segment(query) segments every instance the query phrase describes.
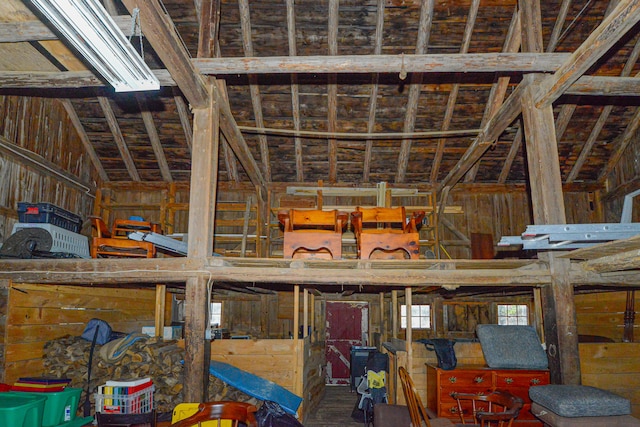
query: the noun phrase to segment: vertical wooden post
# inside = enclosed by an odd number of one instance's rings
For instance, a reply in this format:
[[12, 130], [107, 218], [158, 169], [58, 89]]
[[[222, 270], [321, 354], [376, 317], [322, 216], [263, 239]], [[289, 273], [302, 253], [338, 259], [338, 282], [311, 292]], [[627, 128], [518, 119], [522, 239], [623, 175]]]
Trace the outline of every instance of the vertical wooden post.
[[[192, 149], [192, 160], [189, 215], [188, 258], [205, 259], [212, 254], [213, 243], [218, 162], [219, 134], [220, 116], [214, 81], [209, 81], [208, 87], [210, 96], [207, 108], [195, 109], [193, 122], [194, 134]], [[208, 369], [210, 354], [210, 344], [205, 338], [205, 333], [208, 326], [208, 314], [209, 302], [208, 282], [206, 277], [195, 277], [187, 279], [185, 291], [185, 384], [184, 399], [189, 402], [204, 402], [207, 398]]]
[[[300, 286], [295, 284], [294, 289], [294, 302], [293, 335], [294, 340], [298, 340], [299, 323], [300, 293]], [[297, 347], [297, 342], [296, 345]]]
[[166, 285], [161, 285], [159, 283], [156, 287], [155, 317], [155, 336], [163, 336], [165, 321], [166, 294]]
[[[534, 220], [534, 224], [566, 224], [562, 184], [552, 106], [536, 108], [533, 100], [543, 76], [524, 75], [523, 83], [528, 85], [522, 98], [523, 115], [528, 165]], [[571, 260], [559, 258], [553, 252], [539, 253], [539, 258], [548, 262], [551, 274], [551, 285], [542, 289], [542, 297], [545, 337], [549, 359], [551, 379], [553, 383], [577, 384], [581, 382], [577, 326], [573, 288], [569, 275]]]
[[406, 337], [405, 337], [407, 353], [407, 370], [411, 376], [413, 373], [413, 362], [412, 339], [412, 323], [411, 319], [412, 299], [412, 289], [408, 286], [405, 290], [406, 316]]
[[399, 330], [398, 327], [398, 290], [392, 290], [392, 305], [391, 309], [392, 317], [392, 337], [397, 339]]
[[308, 289], [305, 288], [303, 291], [303, 337], [307, 337], [308, 335], [308, 329], [309, 323], [308, 319], [309, 313], [309, 302], [308, 304], [309, 294]]
[[384, 292], [379, 292], [380, 318], [380, 342], [381, 344], [386, 341], [386, 327], [385, 304], [385, 296]]

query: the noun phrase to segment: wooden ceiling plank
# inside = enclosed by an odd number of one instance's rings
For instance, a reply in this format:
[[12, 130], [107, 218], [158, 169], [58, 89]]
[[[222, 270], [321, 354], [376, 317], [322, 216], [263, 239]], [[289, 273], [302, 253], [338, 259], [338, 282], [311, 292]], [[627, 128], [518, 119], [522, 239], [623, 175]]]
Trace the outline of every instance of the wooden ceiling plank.
[[[573, 182], [577, 177], [581, 169], [587, 160], [596, 141], [608, 119], [609, 116], [613, 110], [613, 105], [606, 105], [603, 109], [580, 153], [566, 180], [568, 182]], [[640, 37], [636, 42], [632, 51], [629, 56], [621, 73], [621, 77], [629, 77], [640, 55]]]
[[56, 164], [46, 159], [38, 154], [24, 148], [0, 135], [0, 153], [11, 158], [21, 164], [32, 168], [42, 175], [50, 177], [83, 192], [91, 194], [95, 194], [96, 190], [95, 186], [82, 180], [73, 174], [63, 169]]
[[[249, 0], [238, 0], [240, 13], [243, 47], [245, 56], [254, 57], [254, 51], [252, 42]], [[260, 89], [258, 84], [256, 75], [249, 75], [250, 91], [253, 110], [256, 127], [261, 128], [265, 127], [264, 122]], [[263, 132], [258, 135], [258, 140], [264, 178], [267, 182], [271, 181], [271, 171], [269, 151], [267, 137]]]
[[[338, 56], [338, 44], [339, 6], [339, 0], [329, 0], [328, 27], [328, 56]], [[327, 131], [330, 133], [336, 132], [337, 128], [337, 75], [332, 73], [328, 77], [328, 84], [327, 88], [328, 92], [327, 121]], [[329, 164], [328, 179], [331, 184], [337, 182], [337, 140], [333, 137], [328, 138], [328, 160]]]
[[243, 75], [250, 74], [331, 73], [348, 73], [356, 74], [413, 72], [432, 73], [485, 73], [500, 72], [511, 73], [554, 72], [570, 57], [570, 53], [498, 53], [437, 54], [415, 55], [408, 54], [396, 55], [340, 55], [318, 56], [281, 56], [241, 58], [196, 58], [191, 61], [203, 74], [212, 75], [239, 74]]
[[[296, 35], [295, 7], [294, 0], [286, 0], [287, 28], [289, 55], [293, 57], [297, 56]], [[295, 131], [300, 131], [301, 127], [300, 105], [298, 79], [296, 74], [291, 74], [292, 117]], [[296, 182], [304, 182], [303, 152], [302, 147], [302, 140], [297, 134], [294, 138], [294, 150], [296, 169]]]
[[592, 66], [640, 20], [640, 0], [622, 0], [615, 8], [576, 50], [572, 53], [570, 58], [552, 75], [540, 83], [540, 87], [534, 103], [537, 108], [550, 105], [559, 97]]
[[[419, 55], [423, 55], [427, 53], [433, 15], [435, 0], [422, 0], [421, 7], [418, 30], [418, 38], [416, 44], [415, 54]], [[409, 93], [403, 127], [405, 133], [412, 133], [415, 128], [415, 123], [417, 115], [418, 105], [423, 78], [422, 73], [412, 73], [409, 88]], [[398, 165], [396, 171], [395, 182], [400, 183], [404, 182], [406, 173], [408, 166], [412, 142], [411, 138], [404, 138], [401, 142], [400, 152], [398, 158]], [[458, 90], [455, 84], [454, 86], [451, 93]], [[479, 2], [474, 0], [471, 7], [473, 11], [473, 5]], [[470, 20], [473, 13], [470, 12]]]
[[111, 106], [108, 98], [104, 96], [98, 96], [98, 100], [106, 119], [125, 166], [132, 180], [137, 182], [141, 181], [141, 179], [122, 133], [116, 117]]
[[[367, 132], [371, 133], [375, 132], [377, 102], [379, 87], [379, 73], [372, 73], [371, 94], [369, 104], [369, 110], [367, 126]], [[382, 51], [384, 22], [385, 14], [385, 0], [377, 0], [377, 4], [376, 29], [374, 39], [374, 55], [380, 55]], [[373, 148], [373, 140], [367, 139], [365, 143], [365, 151], [363, 165], [363, 182], [368, 182], [370, 179], [371, 163]]]
[[60, 101], [64, 108], [80, 139], [87, 154], [98, 174], [102, 182], [108, 182], [109, 178], [93, 146], [90, 141], [74, 107], [69, 99], [61, 99]]
[[134, 8], [138, 8], [142, 30], [145, 36], [191, 105], [195, 108], [204, 108], [208, 103], [209, 95], [203, 79], [191, 61], [189, 54], [183, 44], [170, 18], [161, 8], [160, 3], [155, 1], [141, 2], [134, 0], [121, 0], [131, 14]]
[[144, 95], [136, 94], [136, 99], [141, 111], [141, 115], [153, 150], [162, 176], [164, 181], [170, 183], [174, 181], [170, 171], [158, 132], [154, 120], [152, 113], [150, 112]]

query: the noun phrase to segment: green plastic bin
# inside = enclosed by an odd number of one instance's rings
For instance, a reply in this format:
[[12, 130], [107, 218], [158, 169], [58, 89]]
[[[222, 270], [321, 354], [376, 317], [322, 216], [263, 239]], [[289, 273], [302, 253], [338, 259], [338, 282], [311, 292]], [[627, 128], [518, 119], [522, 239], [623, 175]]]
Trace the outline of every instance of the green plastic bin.
[[64, 423], [67, 423], [75, 419], [82, 390], [81, 388], [66, 387], [63, 391], [57, 392], [23, 392], [19, 391], [4, 393], [5, 394], [20, 396], [46, 396], [41, 427], [56, 427]]
[[30, 393], [23, 395], [17, 395], [11, 391], [4, 393], [0, 393], [0, 426], [7, 427], [41, 427], [42, 423], [45, 403], [47, 398], [44, 396], [34, 396]]
[[92, 424], [93, 424], [94, 418], [90, 416], [91, 417], [77, 417], [72, 421], [67, 422], [60, 424], [54, 427], [79, 427], [86, 426]]

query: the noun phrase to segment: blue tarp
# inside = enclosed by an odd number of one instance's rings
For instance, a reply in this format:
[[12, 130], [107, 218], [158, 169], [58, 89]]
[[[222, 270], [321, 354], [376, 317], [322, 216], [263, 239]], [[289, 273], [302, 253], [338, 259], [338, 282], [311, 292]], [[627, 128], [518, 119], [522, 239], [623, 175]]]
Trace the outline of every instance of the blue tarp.
[[303, 399], [273, 382], [247, 372], [226, 363], [217, 361], [210, 361], [210, 373], [224, 382], [251, 396], [261, 400], [267, 400], [276, 402], [288, 413], [295, 415], [299, 406]]

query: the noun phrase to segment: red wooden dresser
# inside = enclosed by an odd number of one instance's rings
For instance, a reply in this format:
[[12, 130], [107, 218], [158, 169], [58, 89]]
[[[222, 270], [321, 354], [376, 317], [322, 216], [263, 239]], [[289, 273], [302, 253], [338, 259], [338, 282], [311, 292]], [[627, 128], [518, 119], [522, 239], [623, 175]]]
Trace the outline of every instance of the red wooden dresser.
[[459, 365], [453, 370], [443, 370], [434, 366], [427, 364], [427, 406], [441, 417], [449, 418], [453, 421], [460, 422], [456, 401], [451, 396], [451, 392], [474, 393], [480, 393], [494, 389], [504, 389], [523, 399], [524, 406], [514, 424], [519, 427], [532, 426], [538, 427], [542, 425], [530, 412], [531, 404], [528, 393], [530, 386], [545, 385], [549, 383], [549, 370], [505, 369], [497, 369], [479, 365]]

